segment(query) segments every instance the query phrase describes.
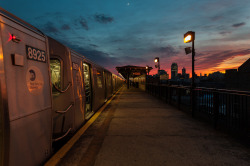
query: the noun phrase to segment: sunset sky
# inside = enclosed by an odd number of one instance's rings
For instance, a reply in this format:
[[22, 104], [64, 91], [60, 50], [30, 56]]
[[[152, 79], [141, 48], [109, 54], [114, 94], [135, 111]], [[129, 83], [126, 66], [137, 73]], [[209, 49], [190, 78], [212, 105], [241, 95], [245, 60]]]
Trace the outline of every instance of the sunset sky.
[[[115, 73], [115, 66], [133, 65], [144, 66], [148, 65], [154, 67], [154, 57], [160, 57], [161, 69], [166, 70], [170, 74], [170, 67], [173, 62], [178, 63], [179, 74], [184, 66], [187, 70], [187, 73], [191, 73], [191, 54], [185, 55], [184, 47], [191, 47], [191, 43], [183, 43], [183, 35], [188, 31], [195, 31], [196, 35], [195, 45], [196, 53], [195, 71], [198, 75], [218, 71], [224, 72], [225, 69], [236, 68], [244, 62], [250, 57], [250, 0], [49, 0], [36, 1], [28, 0], [0, 0], [0, 6], [17, 16], [33, 25], [55, 39]], [[153, 69], [150, 74], [156, 73], [156, 69]]]

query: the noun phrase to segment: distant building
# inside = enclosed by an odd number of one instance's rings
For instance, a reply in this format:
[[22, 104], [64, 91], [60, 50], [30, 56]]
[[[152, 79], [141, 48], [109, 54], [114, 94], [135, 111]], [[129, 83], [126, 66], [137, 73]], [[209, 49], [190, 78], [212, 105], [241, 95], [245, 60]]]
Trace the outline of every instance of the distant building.
[[[194, 73], [194, 77], [195, 79], [198, 78], [196, 73]], [[192, 77], [193, 77], [193, 76], [192, 75]]]
[[248, 60], [241, 65], [238, 69], [239, 72], [248, 72], [249, 74], [250, 70], [250, 57]]
[[183, 66], [182, 72], [182, 76], [184, 76], [184, 78], [186, 74], [186, 70]]
[[204, 74], [204, 76], [200, 75], [202, 76], [199, 77], [200, 81], [207, 81], [208, 79], [207, 74]]
[[229, 89], [233, 89], [246, 91], [250, 91], [250, 58], [242, 64], [238, 69], [232, 69], [226, 70], [225, 76], [226, 88]]
[[218, 71], [219, 72], [215, 72], [211, 74], [209, 74], [208, 79], [212, 80], [213, 81], [218, 81], [216, 82], [220, 81], [224, 81], [224, 76], [226, 75], [222, 73]]
[[177, 63], [172, 63], [171, 68], [171, 79], [175, 79], [177, 76], [178, 71], [178, 67]]
[[169, 78], [169, 74], [164, 70], [159, 70], [160, 78], [160, 80], [168, 80]]
[[229, 89], [238, 89], [238, 79], [234, 79], [238, 77], [237, 74], [238, 73], [237, 69], [228, 69], [227, 71], [226, 69], [225, 76], [226, 88]]
[[166, 74], [168, 73], [164, 70], [159, 70], [159, 74], [162, 75]]
[[189, 74], [186, 73], [186, 69], [187, 68], [183, 67], [181, 77], [183, 79], [189, 79]]
[[178, 73], [177, 76], [177, 78], [182, 78], [182, 74], [180, 73]]
[[237, 73], [237, 69], [230, 69], [226, 70], [226, 73], [229, 74]]

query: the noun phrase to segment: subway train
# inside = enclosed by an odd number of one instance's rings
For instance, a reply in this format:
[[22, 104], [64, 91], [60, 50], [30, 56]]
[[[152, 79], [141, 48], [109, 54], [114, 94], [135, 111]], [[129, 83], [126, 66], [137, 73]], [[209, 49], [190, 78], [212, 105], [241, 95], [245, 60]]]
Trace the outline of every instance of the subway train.
[[53, 143], [58, 141], [77, 131], [122, 85], [123, 79], [94, 63], [80, 54], [65, 46], [52, 38], [47, 36], [36, 28], [5, 10], [0, 7], [0, 166], [21, 166], [19, 165], [28, 166], [42, 165], [50, 158], [53, 153]]

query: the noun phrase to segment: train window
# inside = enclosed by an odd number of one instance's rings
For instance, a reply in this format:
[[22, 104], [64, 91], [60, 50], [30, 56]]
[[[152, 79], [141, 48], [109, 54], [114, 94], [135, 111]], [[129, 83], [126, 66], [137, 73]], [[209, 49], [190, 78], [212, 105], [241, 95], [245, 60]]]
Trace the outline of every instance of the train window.
[[61, 89], [61, 61], [58, 59], [51, 59], [50, 61], [50, 65], [51, 79], [52, 83], [54, 86], [52, 87], [52, 91], [53, 93], [57, 92], [55, 88], [53, 87], [55, 86], [59, 89]]
[[89, 65], [85, 63], [83, 63], [84, 75], [85, 88], [89, 89], [91, 85], [90, 84], [90, 72]]

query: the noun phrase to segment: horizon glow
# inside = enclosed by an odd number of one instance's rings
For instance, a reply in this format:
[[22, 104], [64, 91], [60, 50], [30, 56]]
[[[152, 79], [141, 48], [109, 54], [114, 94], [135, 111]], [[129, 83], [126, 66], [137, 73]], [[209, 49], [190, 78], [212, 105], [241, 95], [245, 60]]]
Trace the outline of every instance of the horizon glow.
[[[118, 74], [114, 67], [130, 65], [143, 66], [155, 66], [154, 58], [159, 56], [161, 68], [165, 70], [170, 74], [171, 72], [170, 66], [174, 62], [177, 62], [180, 74], [182, 68], [186, 67], [186, 72], [191, 74], [191, 56], [185, 54], [184, 47], [191, 47], [191, 43], [183, 43], [183, 34], [189, 31], [194, 31], [196, 35], [195, 40], [195, 71], [199, 76], [199, 73], [206, 74], [217, 71], [225, 72], [226, 69], [237, 68], [250, 57], [250, 50], [249, 46], [250, 40], [250, 4], [248, 0], [234, 1], [236, 0], [205, 0], [201, 1], [193, 0], [184, 0], [168, 1], [164, 0], [150, 1], [141, 0], [121, 1], [112, 0], [106, 1], [101, 0], [83, 1], [79, 0], [71, 1], [62, 0], [58, 2], [45, 0], [38, 3], [30, 0], [20, 1], [16, 0], [1, 1], [0, 6], [41, 30], [47, 35], [78, 52], [114, 73]], [[156, 73], [157, 69], [154, 68], [150, 73]]]

